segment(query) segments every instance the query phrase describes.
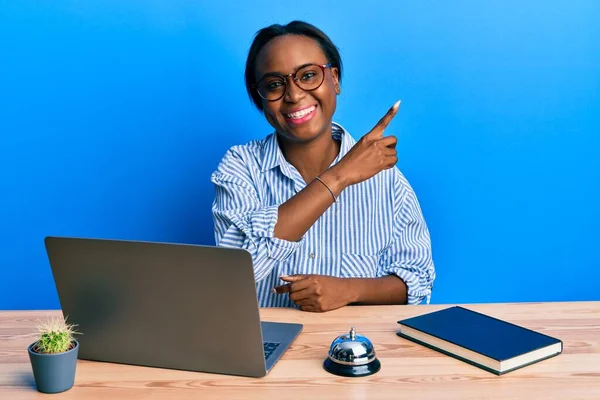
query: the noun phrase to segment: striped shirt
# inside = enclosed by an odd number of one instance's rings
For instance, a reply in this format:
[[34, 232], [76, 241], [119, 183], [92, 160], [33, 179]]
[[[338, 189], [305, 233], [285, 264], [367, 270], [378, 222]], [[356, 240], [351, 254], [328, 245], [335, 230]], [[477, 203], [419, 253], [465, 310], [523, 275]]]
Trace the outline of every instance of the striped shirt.
[[[340, 277], [372, 278], [395, 274], [407, 284], [409, 304], [429, 303], [435, 274], [429, 233], [414, 191], [397, 167], [382, 171], [370, 179], [344, 189], [335, 203], [324, 212], [299, 241], [291, 242], [275, 237], [274, 230], [278, 217], [278, 207], [304, 188], [306, 184], [297, 169], [285, 159], [278, 144], [277, 135], [273, 133], [262, 140], [255, 140], [243, 145], [233, 146], [228, 150], [211, 177], [216, 193], [212, 208], [217, 246], [242, 248], [248, 250], [252, 256], [259, 303], [261, 307], [296, 307], [287, 295], [271, 293], [272, 288], [284, 283], [278, 277], [295, 274], [319, 274]], [[339, 154], [332, 164], [336, 163], [355, 145], [355, 140], [340, 125], [333, 123], [332, 137], [341, 142]]]

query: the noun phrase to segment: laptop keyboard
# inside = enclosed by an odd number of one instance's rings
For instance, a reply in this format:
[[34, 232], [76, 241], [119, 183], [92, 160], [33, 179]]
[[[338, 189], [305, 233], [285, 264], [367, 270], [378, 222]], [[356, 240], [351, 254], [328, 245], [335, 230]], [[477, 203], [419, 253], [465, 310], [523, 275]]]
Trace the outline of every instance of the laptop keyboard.
[[282, 343], [278, 342], [263, 342], [265, 360], [268, 359], [279, 346]]

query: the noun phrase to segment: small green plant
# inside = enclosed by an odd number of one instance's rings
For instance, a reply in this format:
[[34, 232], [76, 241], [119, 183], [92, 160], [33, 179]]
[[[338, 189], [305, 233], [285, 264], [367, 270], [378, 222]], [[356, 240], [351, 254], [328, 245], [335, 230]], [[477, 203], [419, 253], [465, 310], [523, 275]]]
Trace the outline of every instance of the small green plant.
[[80, 333], [75, 330], [76, 325], [68, 323], [66, 320], [52, 318], [44, 322], [40, 321], [40, 325], [38, 326], [39, 338], [36, 344], [35, 349], [38, 353], [51, 354], [66, 352], [70, 349], [74, 342], [74, 335]]

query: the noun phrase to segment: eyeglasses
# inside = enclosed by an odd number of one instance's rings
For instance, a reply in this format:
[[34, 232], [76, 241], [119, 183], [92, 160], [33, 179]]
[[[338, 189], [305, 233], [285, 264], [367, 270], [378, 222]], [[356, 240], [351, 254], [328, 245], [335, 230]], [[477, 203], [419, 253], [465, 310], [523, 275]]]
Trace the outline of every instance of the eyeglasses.
[[325, 73], [325, 69], [332, 67], [331, 63], [321, 65], [315, 64], [310, 64], [303, 66], [293, 73], [286, 75], [268, 74], [262, 78], [255, 84], [251, 86], [257, 90], [260, 97], [267, 101], [276, 101], [280, 99], [285, 95], [287, 88], [287, 78], [291, 77], [294, 83], [301, 89], [305, 91], [313, 91], [319, 88], [323, 84]]

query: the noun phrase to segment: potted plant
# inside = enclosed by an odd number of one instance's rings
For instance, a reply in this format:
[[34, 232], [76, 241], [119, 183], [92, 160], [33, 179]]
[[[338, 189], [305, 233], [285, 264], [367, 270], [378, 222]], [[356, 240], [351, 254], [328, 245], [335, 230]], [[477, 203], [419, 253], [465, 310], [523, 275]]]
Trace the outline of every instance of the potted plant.
[[28, 351], [36, 384], [38, 391], [45, 393], [57, 393], [67, 391], [73, 386], [74, 382], [77, 361], [79, 345], [78, 341], [74, 339], [74, 334], [79, 333], [74, 330], [75, 325], [69, 323], [65, 320], [53, 318], [45, 322], [40, 321], [38, 328], [39, 332], [38, 340], [28, 347]]

